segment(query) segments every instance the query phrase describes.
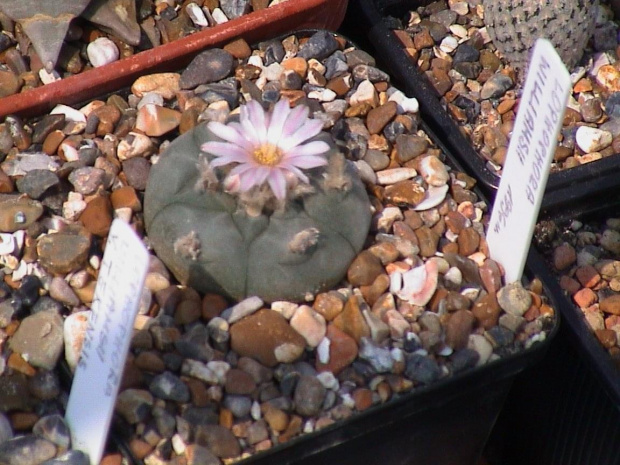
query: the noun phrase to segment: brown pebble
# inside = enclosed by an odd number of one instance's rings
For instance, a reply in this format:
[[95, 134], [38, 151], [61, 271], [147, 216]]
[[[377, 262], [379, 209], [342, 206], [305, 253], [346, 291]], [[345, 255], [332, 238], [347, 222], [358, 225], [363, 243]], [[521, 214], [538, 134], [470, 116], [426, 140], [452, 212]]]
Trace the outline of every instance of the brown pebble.
[[140, 201], [134, 188], [130, 186], [123, 186], [113, 191], [110, 196], [110, 199], [112, 206], [115, 210], [121, 208], [130, 208], [133, 212], [137, 212], [141, 211], [142, 207]]
[[397, 205], [407, 205], [416, 206], [424, 199], [426, 194], [423, 186], [412, 180], [404, 180], [388, 186], [385, 189], [384, 195], [386, 200]]
[[620, 295], [616, 294], [605, 298], [601, 300], [599, 306], [600, 310], [606, 313], [616, 315], [620, 315]]
[[36, 373], [36, 369], [29, 364], [20, 354], [16, 352], [12, 352], [9, 356], [7, 362], [7, 367], [22, 373], [28, 376], [34, 376]]
[[129, 441], [129, 449], [134, 457], [139, 460], [141, 460], [148, 456], [151, 451], [153, 450], [153, 446], [148, 443], [147, 442], [137, 438], [134, 438]]
[[154, 351], [142, 351], [135, 357], [134, 362], [135, 366], [147, 372], [156, 373], [163, 373], [166, 369], [165, 363], [158, 353]]
[[467, 256], [471, 255], [477, 251], [480, 243], [480, 236], [472, 227], [468, 227], [463, 229], [459, 234], [457, 241], [459, 248], [459, 253], [462, 255]]
[[418, 243], [420, 248], [420, 255], [423, 257], [430, 257], [434, 256], [437, 251], [437, 246], [440, 238], [438, 234], [431, 229], [426, 226], [423, 226], [415, 230], [415, 233], [418, 239]]
[[15, 412], [10, 414], [10, 419], [11, 425], [15, 431], [24, 431], [31, 430], [34, 425], [40, 418], [36, 413], [32, 412]]
[[100, 463], [100, 465], [121, 465], [123, 461], [123, 457], [121, 453], [106, 453], [103, 457]]
[[229, 306], [228, 303], [224, 297], [218, 294], [206, 293], [202, 299], [201, 316], [205, 321], [209, 321], [214, 318], [220, 315], [222, 311], [226, 309]]
[[379, 134], [384, 128], [397, 114], [397, 103], [389, 100], [387, 103], [371, 110], [369, 112], [366, 119], [366, 124], [370, 134]]
[[582, 286], [590, 288], [594, 288], [601, 280], [601, 277], [595, 268], [590, 265], [577, 268], [575, 276]]
[[498, 303], [497, 298], [495, 293], [491, 293], [482, 297], [475, 302], [472, 309], [472, 313], [481, 327], [488, 330], [497, 325], [501, 313], [501, 309]]
[[370, 329], [363, 316], [360, 307], [358, 296], [352, 296], [347, 301], [342, 312], [334, 319], [332, 324], [339, 329], [350, 336], [359, 344], [362, 337], [370, 337]]
[[603, 346], [608, 349], [617, 345], [617, 336], [615, 331], [610, 329], [599, 329], [595, 331], [596, 337]]
[[[588, 288], [581, 289], [573, 295], [573, 299], [576, 304], [581, 308], [586, 308], [590, 306], [598, 300], [595, 292]], [[620, 313], [620, 308], [618, 310]]]
[[554, 266], [558, 271], [562, 271], [572, 265], [576, 260], [576, 251], [569, 243], [565, 243], [555, 248], [553, 255], [553, 262]]
[[456, 350], [464, 349], [468, 344], [469, 336], [474, 326], [476, 319], [473, 313], [468, 310], [459, 310], [452, 314], [445, 325], [445, 330], [446, 344]]
[[249, 395], [253, 393], [257, 386], [251, 375], [239, 369], [233, 368], [227, 372], [224, 385], [224, 388], [227, 393], [233, 395]]
[[313, 304], [313, 309], [318, 313], [324, 317], [326, 321], [331, 321], [343, 310], [344, 306], [342, 295], [336, 291], [329, 291], [329, 292], [317, 294]]
[[354, 286], [369, 285], [383, 272], [383, 268], [379, 259], [369, 251], [363, 249], [355, 258], [349, 267], [347, 274], [347, 278], [350, 284]]
[[246, 41], [242, 38], [238, 38], [227, 44], [222, 48], [229, 53], [235, 58], [240, 59], [244, 59], [249, 57], [252, 52], [250, 47]]
[[366, 388], [358, 388], [353, 391], [352, 395], [355, 405], [356, 410], [363, 411], [367, 409], [372, 406], [373, 402], [373, 394], [371, 390]]
[[79, 218], [80, 221], [86, 229], [88, 231], [92, 234], [101, 237], [105, 237], [109, 232], [113, 218], [112, 213], [112, 205], [108, 196], [102, 195], [94, 198], [89, 202]]
[[560, 287], [570, 295], [575, 294], [581, 287], [578, 281], [566, 275], [562, 275], [559, 281]]
[[335, 375], [337, 375], [348, 366], [357, 358], [358, 352], [358, 347], [354, 339], [344, 332], [332, 324], [328, 324], [326, 338], [330, 341], [329, 352], [329, 361], [322, 363], [317, 356], [316, 365], [317, 371], [322, 372], [327, 371], [331, 372]]
[[[285, 318], [277, 312], [272, 310], [263, 309], [233, 324], [230, 329], [231, 343], [232, 349], [240, 355], [250, 357], [269, 367], [274, 367], [277, 363], [286, 361], [291, 362], [303, 354], [306, 343], [302, 336], [293, 329]], [[279, 352], [286, 348], [286, 353]], [[287, 360], [282, 360], [284, 356]]]

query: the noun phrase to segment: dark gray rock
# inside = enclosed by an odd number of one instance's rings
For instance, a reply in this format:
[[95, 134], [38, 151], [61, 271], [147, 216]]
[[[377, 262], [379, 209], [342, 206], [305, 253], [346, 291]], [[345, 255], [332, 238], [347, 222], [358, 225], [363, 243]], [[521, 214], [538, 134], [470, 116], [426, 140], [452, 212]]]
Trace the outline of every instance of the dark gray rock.
[[183, 72], [179, 82], [181, 89], [191, 89], [196, 87], [201, 84], [211, 83], [226, 78], [232, 70], [234, 65], [234, 57], [223, 49], [213, 48], [200, 53], [194, 58]]
[[187, 403], [190, 399], [190, 394], [188, 386], [177, 376], [170, 372], [167, 371], [154, 377], [149, 386], [150, 392], [156, 397], [166, 400], [182, 403]]
[[322, 60], [330, 55], [338, 49], [338, 42], [330, 32], [326, 31], [319, 31], [310, 37], [308, 41], [302, 45], [297, 55], [307, 60], [314, 58], [318, 60]]

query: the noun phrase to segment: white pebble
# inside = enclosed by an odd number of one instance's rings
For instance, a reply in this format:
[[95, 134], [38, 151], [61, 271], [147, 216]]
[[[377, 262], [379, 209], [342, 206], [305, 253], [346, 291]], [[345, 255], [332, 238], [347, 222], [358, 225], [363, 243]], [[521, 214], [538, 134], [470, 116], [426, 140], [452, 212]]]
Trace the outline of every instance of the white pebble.
[[63, 327], [65, 359], [72, 371], [74, 371], [79, 360], [86, 331], [89, 325], [89, 322], [91, 311], [79, 311], [69, 315], [65, 318]]
[[228, 18], [223, 11], [219, 8], [215, 8], [211, 13], [214, 20], [217, 24], [222, 24], [228, 21], [229, 20]]
[[44, 68], [43, 68], [39, 70], [39, 76], [43, 84], [48, 84], [61, 80], [61, 77], [56, 70], [52, 70], [52, 72], [49, 72]]
[[610, 145], [613, 139], [613, 135], [608, 131], [603, 130], [586, 126], [580, 126], [577, 130], [575, 135], [577, 146], [586, 153], [596, 152], [602, 150]]
[[282, 65], [278, 63], [274, 63], [264, 68], [261, 73], [261, 77], [264, 77], [268, 81], [278, 81], [282, 75], [284, 71], [284, 69]]
[[12, 234], [4, 233], [0, 233], [0, 255], [4, 255], [11, 254], [15, 251], [15, 239]]
[[183, 375], [190, 376], [205, 382], [205, 383], [214, 385], [219, 383], [219, 379], [215, 372], [207, 367], [205, 364], [197, 360], [189, 359], [185, 359], [181, 367], [181, 372]]
[[94, 67], [98, 67], [103, 66], [118, 60], [119, 58], [119, 49], [113, 41], [105, 37], [101, 37], [96, 39], [87, 46], [87, 54], [89, 60]]
[[156, 92], [146, 92], [143, 96], [137, 105], [137, 110], [148, 104], [152, 104], [160, 106], [164, 106], [164, 98], [160, 93]]
[[212, 361], [207, 363], [207, 367], [216, 375], [219, 381], [219, 384], [224, 384], [226, 375], [230, 369], [230, 365], [226, 362], [220, 361]]
[[264, 304], [263, 300], [256, 296], [252, 296], [247, 298], [233, 306], [223, 312], [221, 316], [227, 320], [229, 324], [231, 324], [255, 312], [261, 308]]
[[0, 266], [5, 267], [11, 270], [15, 270], [18, 266], [19, 265], [19, 261], [15, 256], [8, 254], [10, 255], [0, 255]]
[[319, 344], [316, 349], [318, 358], [320, 363], [325, 364], [329, 363], [330, 357], [330, 347], [331, 341], [326, 337], [324, 337]]
[[446, 53], [450, 53], [454, 51], [458, 46], [458, 41], [455, 37], [451, 36], [446, 36], [442, 41], [439, 47], [441, 51], [445, 52]]
[[299, 306], [298, 304], [292, 302], [284, 301], [276, 301], [271, 303], [271, 309], [281, 314], [285, 319], [290, 320]]
[[389, 289], [390, 293], [395, 294], [399, 292], [402, 288], [402, 273], [397, 271], [393, 272], [390, 276], [390, 287]]
[[355, 91], [350, 97], [349, 101], [351, 106], [362, 104], [369, 104], [374, 107], [378, 106], [379, 100], [378, 95], [373, 83], [369, 80], [365, 80], [360, 83]]
[[440, 204], [444, 200], [449, 189], [449, 185], [448, 184], [439, 187], [431, 186], [427, 189], [425, 199], [413, 208], [417, 211], [422, 211], [427, 210], [436, 206]]
[[49, 114], [63, 114], [67, 120], [74, 122], [86, 122], [86, 116], [81, 112], [73, 108], [66, 105], [58, 104]]
[[489, 359], [493, 351], [493, 348], [491, 344], [484, 336], [477, 334], [470, 334], [468, 342], [468, 348], [473, 350], [478, 353], [480, 358], [477, 363], [477, 366], [484, 365]]
[[[25, 275], [31, 274], [29, 268], [28, 264], [22, 260], [14, 270], [11, 276], [14, 281], [20, 281]], [[8, 256], [3, 256], [3, 258], [7, 258], [9, 262], [6, 266], [9, 268], [13, 267], [12, 259], [16, 258], [10, 255], [6, 255]]]
[[247, 63], [248, 65], [252, 65], [261, 68], [264, 66], [262, 58], [258, 55], [253, 55], [248, 58]]
[[208, 21], [203, 11], [196, 3], [192, 2], [186, 5], [186, 11], [188, 15], [194, 24], [199, 27], [208, 27], [209, 25]]
[[322, 384], [325, 388], [331, 390], [335, 391], [339, 389], [340, 385], [338, 380], [332, 372], [327, 371], [317, 374], [317, 378]]
[[398, 182], [413, 178], [417, 175], [417, 171], [413, 168], [402, 167], [400, 168], [393, 168], [382, 170], [377, 172], [377, 183], [383, 185], [394, 184]]
[[260, 420], [261, 418], [261, 409], [260, 404], [256, 401], [254, 401], [251, 406], [250, 413], [251, 417], [256, 421]]
[[458, 24], [452, 24], [454, 25], [450, 25], [449, 29], [452, 34], [460, 39], [464, 39], [468, 37], [467, 29], [463, 26]]
[[182, 456], [185, 454], [186, 446], [186, 445], [182, 437], [177, 433], [176, 435], [175, 433], [171, 439], [172, 448], [178, 456]]

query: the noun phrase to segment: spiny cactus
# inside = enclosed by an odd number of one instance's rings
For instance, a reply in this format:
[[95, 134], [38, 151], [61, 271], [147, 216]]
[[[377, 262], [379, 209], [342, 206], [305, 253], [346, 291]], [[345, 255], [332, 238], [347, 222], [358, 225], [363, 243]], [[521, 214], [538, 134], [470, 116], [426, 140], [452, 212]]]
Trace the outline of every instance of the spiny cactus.
[[[164, 261], [180, 282], [204, 292], [222, 292], [236, 299], [257, 295], [266, 301], [283, 300], [303, 301], [307, 296], [335, 285], [342, 279], [350, 263], [365, 242], [370, 224], [371, 210], [367, 194], [355, 168], [343, 157], [328, 134], [320, 131], [320, 122], [307, 118], [307, 111], [298, 108], [288, 111], [288, 102], [282, 99], [272, 113], [259, 114], [263, 111], [255, 101], [253, 109], [242, 107], [241, 123], [200, 125], [173, 141], [152, 168], [145, 194], [145, 219], [149, 239], [159, 257]], [[261, 134], [261, 124], [246, 125], [264, 117], [266, 132]], [[256, 132], [241, 141], [240, 136], [247, 130]], [[235, 147], [231, 139], [241, 144]]]
[[528, 62], [530, 53], [537, 38], [543, 37], [550, 40], [569, 69], [575, 66], [581, 57], [594, 28], [598, 0], [485, 0], [484, 5], [484, 20], [493, 43], [511, 65], [523, 70]]

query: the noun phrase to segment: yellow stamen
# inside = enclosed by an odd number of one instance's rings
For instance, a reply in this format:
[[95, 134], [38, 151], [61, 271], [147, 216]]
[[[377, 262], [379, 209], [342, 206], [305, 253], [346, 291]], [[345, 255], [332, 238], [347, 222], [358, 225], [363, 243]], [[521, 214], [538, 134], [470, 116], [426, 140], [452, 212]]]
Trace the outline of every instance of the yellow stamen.
[[283, 157], [283, 153], [281, 151], [277, 146], [270, 144], [264, 144], [254, 150], [253, 155], [254, 160], [258, 163], [263, 165], [273, 167], [280, 163]]

